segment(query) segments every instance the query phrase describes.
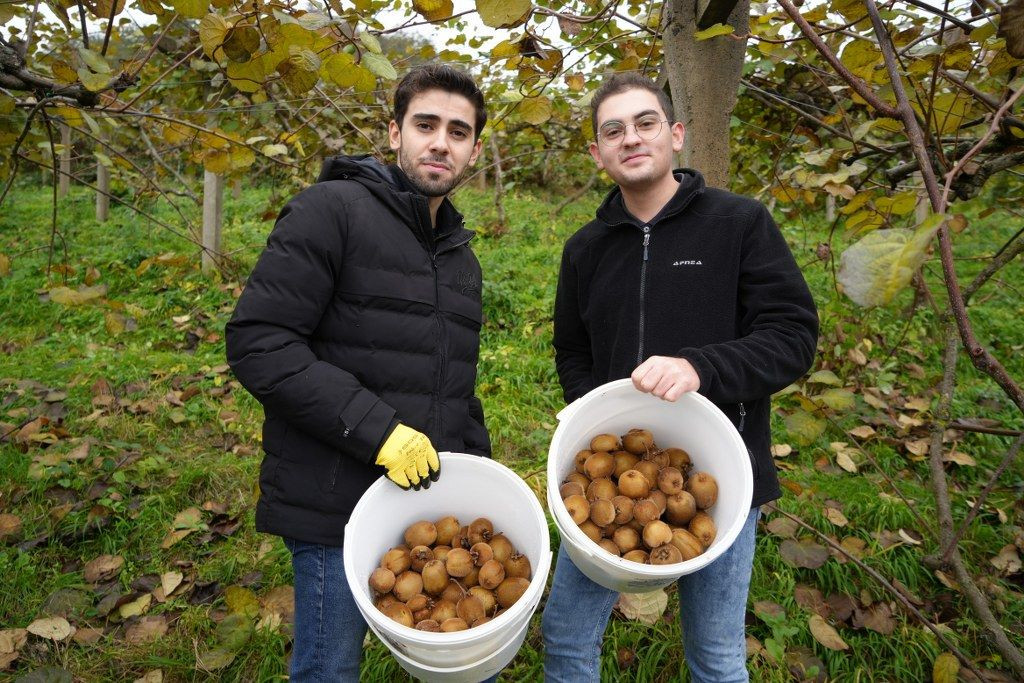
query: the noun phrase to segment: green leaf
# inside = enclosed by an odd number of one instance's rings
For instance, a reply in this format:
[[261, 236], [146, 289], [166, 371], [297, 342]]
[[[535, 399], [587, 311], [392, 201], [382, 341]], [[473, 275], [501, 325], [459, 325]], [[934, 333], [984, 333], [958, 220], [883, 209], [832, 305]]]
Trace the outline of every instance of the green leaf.
[[820, 370], [811, 374], [807, 379], [807, 383], [813, 383], [824, 384], [834, 386], [842, 386], [842, 380], [833, 372], [829, 370]]
[[519, 106], [519, 113], [523, 120], [530, 124], [537, 125], [543, 124], [551, 118], [553, 106], [551, 100], [545, 96], [524, 98]]
[[207, 13], [209, 6], [209, 0], [170, 0], [172, 7], [179, 13], [188, 18], [196, 19], [200, 19]]
[[378, 39], [374, 34], [365, 31], [359, 34], [359, 39], [367, 49], [372, 53], [379, 55], [383, 53], [381, 46]]
[[801, 446], [811, 445], [825, 430], [826, 426], [826, 422], [803, 410], [797, 410], [785, 418], [785, 423], [788, 434]]
[[382, 55], [373, 53], [365, 53], [362, 58], [362, 65], [372, 73], [386, 80], [393, 80], [397, 79], [397, 72], [387, 58]]
[[844, 411], [852, 409], [856, 404], [853, 392], [847, 389], [833, 388], [825, 391], [813, 397], [814, 400], [825, 405], [835, 411]]
[[204, 53], [210, 58], [214, 58], [215, 52], [223, 43], [229, 31], [231, 31], [232, 25], [219, 14], [210, 13], [205, 15], [200, 22], [198, 29], [200, 41], [202, 45]]
[[15, 98], [0, 93], [0, 115], [8, 115], [14, 112], [16, 104]]
[[240, 91], [250, 93], [259, 90], [267, 74], [265, 66], [265, 60], [261, 56], [244, 63], [233, 62], [228, 64], [226, 70], [227, 75], [232, 84]]
[[104, 57], [93, 51], [79, 47], [78, 51], [84, 63], [94, 72], [104, 74], [110, 74], [111, 68]]
[[915, 230], [905, 229], [892, 229], [880, 230], [870, 233], [844, 251], [840, 259], [839, 281], [845, 294], [858, 305], [865, 306], [885, 305], [909, 285], [914, 273], [926, 259], [928, 247], [945, 216], [941, 214], [933, 214]]
[[933, 667], [932, 678], [932, 683], [956, 683], [958, 679], [958, 675], [960, 668], [959, 660], [951, 652], [943, 652], [936, 657]]
[[494, 28], [512, 28], [525, 22], [533, 8], [530, 0], [476, 0], [476, 7], [481, 19], [485, 25]]
[[343, 52], [329, 55], [323, 62], [321, 68], [321, 75], [330, 80], [341, 87], [350, 87], [356, 84], [358, 77], [353, 68], [354, 64], [354, 59], [350, 54]]
[[730, 35], [734, 32], [734, 28], [730, 25], [721, 23], [717, 23], [706, 29], [696, 32], [694, 35], [695, 40], [700, 41], [707, 40], [719, 36], [726, 35]]

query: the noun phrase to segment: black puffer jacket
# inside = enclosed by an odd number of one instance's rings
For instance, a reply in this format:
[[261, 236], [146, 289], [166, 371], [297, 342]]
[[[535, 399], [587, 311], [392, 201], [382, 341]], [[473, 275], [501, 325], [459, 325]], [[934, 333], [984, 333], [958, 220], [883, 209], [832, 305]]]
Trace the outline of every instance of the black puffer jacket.
[[644, 360], [654, 355], [687, 358], [700, 378], [699, 392], [715, 403], [736, 425], [751, 454], [754, 477], [754, 507], [779, 497], [780, 489], [770, 448], [770, 396], [802, 376], [813, 363], [819, 323], [813, 299], [785, 240], [765, 206], [755, 200], [706, 186], [699, 172], [683, 168], [675, 172], [680, 188], [658, 215], [645, 224], [626, 211], [619, 189], [613, 190], [598, 210], [596, 219], [571, 236], [564, 249], [555, 306], [554, 335], [557, 369], [567, 403], [606, 382], [628, 376]]
[[362, 494], [385, 470], [373, 463], [380, 445], [398, 420], [426, 434], [437, 450], [491, 454], [480, 401], [474, 396], [481, 319], [481, 269], [468, 244], [474, 234], [462, 227], [462, 218], [447, 199], [438, 210], [436, 230], [432, 231], [427, 198], [414, 192], [402, 170], [365, 157], [335, 157], [326, 161], [317, 183], [297, 195], [284, 207], [226, 329], [228, 362], [239, 380], [266, 409], [256, 529], [313, 543], [341, 545], [348, 516]]

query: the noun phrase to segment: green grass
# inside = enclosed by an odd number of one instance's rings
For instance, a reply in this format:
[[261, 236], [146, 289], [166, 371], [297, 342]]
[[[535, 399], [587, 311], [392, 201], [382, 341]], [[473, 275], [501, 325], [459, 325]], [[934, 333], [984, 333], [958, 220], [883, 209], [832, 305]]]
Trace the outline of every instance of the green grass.
[[[49, 411], [62, 435], [54, 445], [0, 443], [0, 510], [19, 516], [24, 528], [0, 547], [0, 628], [22, 628], [41, 615], [58, 590], [67, 589], [81, 604], [70, 612], [73, 624], [107, 629], [99, 643], [54, 645], [33, 636], [2, 681], [47, 665], [65, 667], [81, 680], [131, 680], [157, 668], [170, 680], [271, 681], [286, 676], [290, 626], [255, 631], [226, 668], [210, 674], [197, 670], [196, 655], [217, 644], [217, 623], [229, 612], [223, 589], [244, 584], [258, 596], [292, 581], [288, 554], [279, 540], [255, 533], [252, 514], [259, 461], [260, 406], [224, 372], [223, 327], [232, 309], [238, 280], [251, 268], [272, 224], [257, 217], [276, 202], [268, 189], [250, 188], [240, 200], [226, 198], [224, 242], [236, 265], [235, 277], [203, 277], [190, 244], [116, 207], [102, 227], [92, 219], [92, 195], [76, 189], [60, 206], [60, 224], [69, 249], [63, 272], [46, 279], [49, 191], [18, 187], [2, 208], [0, 252], [11, 258], [12, 272], [1, 280], [0, 422], [16, 426]], [[810, 261], [825, 222], [812, 214], [801, 220], [780, 220], [820, 304], [823, 331], [818, 366], [833, 369], [858, 396], [853, 410], [832, 413], [826, 433], [803, 446], [785, 431], [784, 417], [798, 405], [793, 394], [776, 401], [775, 441], [798, 446], [779, 466], [791, 486], [779, 506], [839, 540], [850, 535], [865, 541], [864, 562], [888, 578], [897, 579], [924, 602], [922, 609], [981, 666], [998, 668], [999, 662], [961, 596], [945, 587], [921, 560], [936, 547], [927, 462], [910, 460], [901, 442], [923, 432], [903, 433], [891, 422], [905, 397], [931, 395], [941, 372], [938, 315], [926, 309], [906, 323], [907, 293], [889, 308], [863, 312], [835, 293], [829, 267]], [[482, 228], [473, 244], [483, 264], [485, 320], [478, 385], [498, 459], [518, 471], [542, 495], [547, 446], [562, 400], [553, 366], [551, 309], [562, 242], [590, 216], [600, 197], [593, 193], [551, 216], [559, 197], [518, 190], [506, 198], [507, 232], [495, 235], [492, 196], [466, 188], [456, 199], [470, 226]], [[816, 642], [792, 591], [801, 584], [858, 598], [889, 599], [861, 568], [829, 558], [819, 569], [794, 568], [778, 554], [782, 540], [761, 527], [750, 599], [781, 605], [786, 618], [771, 625], [750, 611], [748, 634], [762, 644], [774, 637], [788, 653], [804, 648], [822, 661], [830, 681], [926, 681], [935, 657], [945, 649], [926, 628], [897, 610], [892, 635], [837, 625], [850, 650], [832, 652]], [[83, 579], [84, 564], [103, 553], [124, 556], [126, 565], [106, 592], [132, 595], [132, 583], [176, 568], [194, 582], [217, 582], [208, 602], [193, 604], [188, 595], [152, 605], [147, 613], [168, 615], [172, 623], [167, 635], [150, 643], [128, 644], [124, 625], [99, 615], [100, 595]], [[605, 636], [601, 678], [618, 681], [687, 681], [673, 589], [666, 618], [651, 627], [613, 615]], [[993, 493], [987, 510], [963, 540], [970, 566], [1002, 595], [998, 615], [1018, 646], [1024, 646], [1021, 576], [997, 577], [987, 560], [1013, 539], [1012, 524], [1020, 525], [1024, 474], [1018, 462]], [[980, 293], [971, 311], [979, 337], [998, 354], [1014, 377], [1024, 377], [1019, 266], [1011, 265], [998, 283]], [[951, 466], [955, 513], [960, 519], [1008, 445], [1004, 437], [968, 434], [958, 446], [977, 460], [976, 467]], [[1021, 420], [1000, 390], [962, 359], [953, 415], [997, 419], [1010, 428]], [[179, 511], [208, 503], [220, 504], [239, 524], [232, 534], [203, 542], [201, 529], [168, 548], [160, 547]], [[898, 500], [873, 465], [858, 455], [858, 475], [835, 469], [831, 441], [856, 442], [845, 431], [872, 420], [878, 434], [862, 444], [914, 505], [915, 514]], [[501, 678], [506, 681], [542, 680], [542, 653], [538, 613], [522, 649]], [[975, 219], [958, 242], [958, 256], [989, 255], [1014, 229]], [[74, 289], [97, 276], [108, 288], [104, 302], [69, 307], [47, 300], [46, 291], [63, 283]], [[407, 680], [384, 646], [370, 638], [362, 670], [366, 681]], [[786, 665], [756, 653], [750, 660], [753, 681], [791, 681]], [[922, 534], [922, 545], [881, 548], [878, 535], [902, 529]], [[102, 379], [114, 390], [122, 409], [104, 412], [95, 387]], [[892, 414], [869, 406], [862, 396], [868, 387], [878, 388], [893, 408]], [[86, 459], [66, 463], [54, 454], [68, 454], [85, 437], [94, 440]], [[854, 364], [846, 354], [866, 338], [872, 343], [867, 367]], [[823, 516], [826, 505], [840, 506], [850, 524], [838, 528]], [[935, 262], [925, 270], [935, 299], [945, 301]], [[963, 260], [958, 265], [965, 277], [981, 269], [983, 261]], [[170, 251], [177, 255], [140, 272], [140, 264]], [[168, 401], [168, 393], [193, 392], [181, 407]], [[156, 216], [174, 220], [166, 206], [153, 205]], [[923, 367], [924, 380], [908, 372], [909, 362]]]

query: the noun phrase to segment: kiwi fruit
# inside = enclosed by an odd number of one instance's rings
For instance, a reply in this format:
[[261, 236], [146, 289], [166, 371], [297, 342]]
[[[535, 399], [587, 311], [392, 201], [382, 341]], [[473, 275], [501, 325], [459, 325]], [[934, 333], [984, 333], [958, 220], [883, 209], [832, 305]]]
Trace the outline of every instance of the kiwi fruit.
[[611, 502], [615, 509], [616, 515], [614, 520], [615, 524], [621, 525], [626, 523], [633, 518], [633, 514], [634, 500], [627, 496], [619, 495], [612, 498]]
[[486, 615], [484, 607], [482, 603], [478, 598], [471, 594], [468, 594], [458, 602], [456, 609], [457, 616], [462, 619], [468, 624], [472, 624], [478, 619], [482, 618]]
[[485, 614], [493, 614], [497, 607], [497, 601], [493, 590], [485, 588], [481, 586], [475, 586], [470, 589], [469, 593], [478, 599], [484, 607]]
[[457, 617], [453, 617], [441, 622], [440, 627], [441, 632], [453, 632], [467, 630], [469, 627], [464, 619]]
[[385, 553], [381, 561], [380, 566], [390, 571], [396, 576], [407, 570], [411, 567], [411, 561], [408, 550], [396, 547], [389, 550]]
[[428, 562], [423, 568], [421, 573], [423, 584], [423, 588], [428, 594], [436, 596], [441, 594], [449, 584], [450, 577], [447, 572], [445, 562], [439, 559], [435, 559]]
[[588, 519], [579, 525], [580, 530], [589, 538], [596, 543], [601, 539], [602, 535], [601, 528], [599, 527]]
[[616, 514], [615, 506], [611, 500], [603, 499], [598, 499], [591, 504], [590, 511], [590, 520], [600, 527], [604, 527], [611, 523], [615, 520]]
[[644, 528], [650, 523], [659, 518], [661, 513], [656, 503], [649, 499], [646, 499], [635, 502], [633, 509], [633, 520], [637, 522]]
[[434, 558], [434, 554], [430, 547], [424, 546], [415, 546], [410, 552], [411, 569], [417, 572], [421, 572], [425, 564]]
[[414, 624], [429, 618], [434, 605], [434, 601], [426, 595], [421, 593], [413, 597], [405, 603], [413, 614]]
[[494, 590], [506, 578], [506, 572], [502, 563], [494, 558], [483, 565], [480, 569], [478, 579], [480, 588], [490, 590]]
[[650, 564], [654, 565], [675, 564], [683, 561], [682, 555], [678, 548], [670, 543], [666, 543], [651, 550], [649, 557]]
[[667, 455], [669, 459], [669, 466], [674, 467], [686, 476], [692, 467], [692, 463], [689, 454], [685, 450], [678, 448], [667, 448], [663, 450]]
[[577, 473], [585, 473], [585, 463], [594, 452], [593, 451], [584, 449], [577, 453], [574, 458], [574, 468]]
[[700, 511], [691, 519], [688, 525], [688, 529], [700, 542], [705, 549], [711, 545], [715, 538], [717, 533], [717, 528], [712, 517], [705, 512]]
[[629, 527], [620, 527], [614, 534], [612, 539], [618, 549], [620, 554], [625, 554], [640, 547], [641, 543], [641, 537], [639, 532]]
[[613, 475], [617, 480], [624, 472], [634, 468], [635, 464], [641, 459], [637, 456], [627, 451], [617, 451], [612, 454], [615, 461], [615, 467]]
[[451, 548], [462, 548], [468, 550], [471, 545], [465, 532], [466, 528], [464, 527], [451, 538]]
[[637, 455], [643, 455], [654, 447], [654, 441], [653, 434], [647, 429], [632, 428], [622, 438], [623, 448], [630, 453]]
[[437, 621], [430, 619], [424, 619], [416, 624], [415, 628], [418, 630], [432, 632], [440, 632], [440, 626]]
[[671, 528], [666, 523], [659, 520], [655, 520], [644, 526], [643, 536], [644, 544], [649, 548], [655, 548], [670, 543], [673, 533]]
[[679, 470], [671, 466], [665, 466], [659, 471], [657, 479], [657, 486], [667, 497], [678, 493], [684, 490], [685, 486], [685, 478]]
[[484, 542], [480, 542], [473, 545], [470, 550], [470, 554], [476, 567], [480, 567], [493, 558], [493, 551], [490, 545]]
[[[456, 603], [443, 598], [436, 602], [431, 612], [430, 618], [436, 621], [440, 624], [446, 620], [457, 616], [456, 607]], [[462, 596], [460, 595], [460, 601]]]
[[485, 543], [489, 541], [493, 535], [493, 524], [486, 518], [477, 518], [469, 527], [469, 537], [471, 544], [481, 543]]
[[493, 553], [493, 559], [503, 563], [515, 550], [511, 542], [502, 534], [495, 534], [492, 538], [489, 544]]
[[579, 472], [571, 472], [568, 476], [567, 474], [565, 481], [579, 483], [585, 490], [589, 486], [591, 479], [584, 474]]
[[530, 581], [522, 577], [511, 577], [505, 579], [498, 587], [495, 591], [496, 598], [499, 605], [503, 608], [508, 608], [518, 600], [526, 591], [530, 585]]
[[390, 593], [383, 596], [377, 600], [375, 604], [378, 609], [382, 612], [386, 612], [387, 608], [391, 605], [395, 604], [400, 602]]
[[654, 450], [656, 451], [651, 451], [644, 456], [643, 460], [655, 463], [659, 468], [663, 468], [669, 466], [669, 458], [667, 454], [660, 450]]
[[619, 557], [620, 554], [618, 546], [612, 540], [608, 538], [603, 538], [599, 541], [598, 545], [607, 552]]
[[577, 482], [573, 482], [567, 481], [561, 485], [559, 490], [560, 496], [563, 500], [568, 497], [574, 495], [583, 495], [585, 492], [585, 488]]
[[443, 562], [445, 561], [448, 553], [451, 549], [448, 545], [438, 545], [433, 548], [434, 559]]
[[504, 566], [506, 578], [530, 578], [532, 569], [529, 558], [524, 554], [516, 552], [505, 561]]
[[658, 510], [658, 516], [660, 517], [665, 511], [667, 503], [667, 496], [660, 490], [656, 488], [652, 488], [646, 499], [649, 500], [655, 504]]
[[458, 519], [453, 516], [446, 516], [436, 521], [435, 526], [437, 533], [436, 544], [450, 546], [452, 539], [461, 530], [461, 525]]
[[441, 599], [448, 601], [454, 605], [461, 599], [466, 592], [466, 590], [456, 579], [450, 579], [448, 584], [441, 594]]
[[418, 546], [430, 546], [434, 545], [437, 539], [437, 531], [435, 526], [431, 521], [421, 520], [408, 527], [404, 534], [404, 538], [407, 545], [411, 548]]
[[460, 581], [463, 586], [468, 589], [479, 584], [479, 567], [473, 565], [469, 573], [462, 577]]
[[590, 514], [590, 502], [584, 496], [578, 495], [574, 495], [565, 499], [564, 503], [570, 516], [577, 525], [581, 524], [589, 518]]
[[448, 554], [445, 563], [446, 570], [449, 575], [456, 578], [462, 578], [469, 574], [473, 567], [473, 560], [469, 551], [462, 548], [453, 548]]
[[384, 613], [386, 616], [399, 623], [410, 628], [414, 626], [414, 621], [412, 612], [404, 603], [398, 602], [388, 606]]
[[670, 524], [679, 525], [683, 525], [688, 523], [693, 518], [697, 511], [696, 503], [692, 495], [685, 490], [667, 497], [665, 515], [666, 519]]
[[642, 564], [646, 564], [648, 560], [648, 553], [644, 550], [640, 549], [636, 549], [622, 555], [623, 559]]
[[585, 474], [593, 480], [610, 477], [615, 469], [615, 459], [611, 454], [604, 452], [595, 452], [586, 461], [584, 467]]
[[610, 434], [601, 434], [592, 438], [590, 445], [590, 450], [595, 451], [601, 451], [610, 452], [621, 449], [621, 445], [617, 436]]
[[691, 533], [685, 529], [681, 528], [677, 528], [672, 530], [671, 544], [675, 546], [680, 552], [684, 561], [689, 560], [699, 555], [703, 552], [703, 548], [699, 540]]
[[633, 499], [641, 499], [648, 495], [650, 488], [650, 483], [640, 471], [635, 469], [626, 471], [618, 478], [618, 492], [623, 495]]
[[635, 465], [634, 469], [642, 474], [651, 488], [655, 487], [656, 485], [658, 473], [661, 468], [657, 463], [649, 460], [641, 460]]
[[392, 592], [398, 600], [405, 602], [423, 591], [423, 585], [422, 576], [417, 572], [409, 570], [397, 576]]
[[602, 538], [611, 538], [620, 525], [616, 524], [613, 522], [600, 528], [602, 533]]
[[390, 593], [394, 586], [396, 577], [394, 573], [388, 569], [381, 567], [374, 569], [369, 578], [369, 585], [372, 590], [379, 594], [383, 594]]
[[587, 489], [586, 496], [588, 500], [592, 502], [598, 499], [604, 499], [609, 500], [618, 494], [618, 490], [616, 484], [609, 478], [600, 478], [592, 481]]
[[716, 480], [709, 474], [705, 472], [696, 472], [691, 475], [687, 481], [686, 485], [686, 489], [694, 498], [698, 508], [703, 509], [710, 508], [717, 501], [718, 489]]

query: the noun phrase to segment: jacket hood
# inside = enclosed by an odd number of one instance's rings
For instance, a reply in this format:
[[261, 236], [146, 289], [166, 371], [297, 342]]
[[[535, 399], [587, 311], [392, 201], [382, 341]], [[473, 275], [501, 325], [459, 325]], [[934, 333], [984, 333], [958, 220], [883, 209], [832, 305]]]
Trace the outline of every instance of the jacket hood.
[[[680, 184], [674, 195], [662, 209], [648, 224], [652, 225], [677, 214], [684, 210], [689, 203], [704, 192], [706, 186], [702, 173], [693, 169], [682, 168], [673, 170], [673, 174]], [[644, 223], [629, 213], [625, 206], [620, 186], [617, 186], [611, 190], [597, 210], [596, 215], [599, 220], [609, 226], [614, 226], [625, 224], [640, 226]]]
[[325, 158], [316, 183], [337, 180], [352, 180], [362, 185], [416, 232], [417, 226], [424, 225], [423, 234], [416, 233], [427, 246], [467, 233], [471, 236], [475, 234], [463, 227], [463, 218], [446, 196], [438, 210], [434, 235], [430, 237], [429, 209], [426, 196], [417, 190], [403, 170], [396, 165], [385, 165], [370, 154], [354, 156], [341, 155]]

